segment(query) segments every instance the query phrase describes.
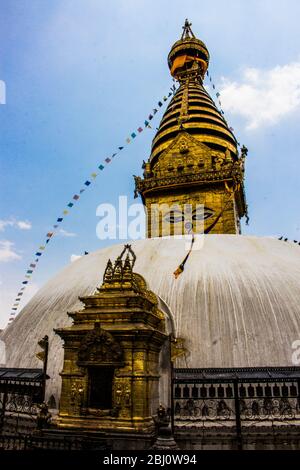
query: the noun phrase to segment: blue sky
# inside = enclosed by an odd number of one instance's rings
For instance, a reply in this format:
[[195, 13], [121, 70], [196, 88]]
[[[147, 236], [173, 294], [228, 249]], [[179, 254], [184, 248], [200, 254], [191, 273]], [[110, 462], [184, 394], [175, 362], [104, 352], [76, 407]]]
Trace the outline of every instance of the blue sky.
[[[211, 54], [210, 71], [220, 92], [226, 117], [240, 142], [250, 148], [246, 164], [246, 194], [249, 207], [250, 225], [242, 228], [244, 234], [279, 236], [283, 234], [292, 239], [300, 239], [299, 201], [300, 93], [300, 37], [299, 28], [300, 4], [298, 0], [279, 1], [275, 0], [217, 0], [213, 2], [187, 1], [75, 0], [2, 0], [0, 12], [0, 80], [6, 84], [6, 104], [0, 104], [0, 153], [1, 157], [0, 190], [0, 327], [6, 326], [11, 306], [32, 256], [65, 206], [103, 159], [113, 152], [144, 120], [158, 100], [167, 93], [172, 83], [166, 61], [170, 46], [179, 38], [184, 18], [189, 17], [195, 35], [205, 42]], [[140, 174], [142, 160], [148, 157], [160, 114], [151, 129], [145, 131], [114, 160], [87, 190], [61, 226], [64, 231], [51, 240], [24, 296], [25, 301], [48, 279], [69, 262], [71, 256], [98, 249], [110, 242], [99, 240], [96, 235], [96, 207], [103, 202], [116, 203], [119, 195], [127, 195], [133, 200], [133, 174]]]

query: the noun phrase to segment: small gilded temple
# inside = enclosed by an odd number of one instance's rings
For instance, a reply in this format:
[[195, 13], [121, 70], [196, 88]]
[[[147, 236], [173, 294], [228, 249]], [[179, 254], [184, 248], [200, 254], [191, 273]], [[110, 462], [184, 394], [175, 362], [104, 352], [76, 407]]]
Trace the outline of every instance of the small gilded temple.
[[35, 369], [41, 365], [36, 356], [40, 339], [46, 336], [49, 343], [45, 397], [53, 419], [47, 433], [75, 437], [83, 434], [102, 439], [115, 449], [147, 449], [157, 445], [176, 445], [182, 449], [263, 449], [300, 448], [300, 369], [295, 358], [294, 343], [300, 336], [300, 247], [271, 237], [243, 236], [240, 220], [248, 217], [244, 186], [245, 161], [248, 152], [244, 145], [240, 148], [232, 130], [204, 87], [204, 81], [209, 65], [209, 53], [205, 44], [194, 36], [190, 23], [186, 20], [181, 38], [174, 43], [168, 56], [169, 69], [178, 86], [162, 118], [152, 144], [150, 157], [144, 160], [140, 177], [135, 175], [135, 196], [140, 197], [146, 208], [147, 219], [146, 238], [121, 245], [112, 245], [76, 260], [46, 283], [0, 336], [6, 345], [7, 367]]

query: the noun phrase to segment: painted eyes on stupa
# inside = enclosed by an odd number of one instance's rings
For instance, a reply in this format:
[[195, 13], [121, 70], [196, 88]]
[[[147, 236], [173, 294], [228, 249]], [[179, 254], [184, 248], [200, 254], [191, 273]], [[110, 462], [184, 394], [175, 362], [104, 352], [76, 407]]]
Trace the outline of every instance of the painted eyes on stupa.
[[172, 211], [165, 215], [164, 219], [168, 222], [173, 224], [174, 223], [180, 222], [184, 221], [184, 214], [183, 212], [179, 210], [174, 210], [176, 211]]
[[214, 215], [214, 211], [212, 209], [205, 207], [199, 207], [193, 211], [192, 219], [195, 220], [204, 220], [208, 219]]
[[190, 217], [190, 214], [185, 214], [184, 211], [176, 210], [170, 212], [165, 215], [164, 218], [165, 221], [170, 223], [173, 224], [184, 221], [191, 218], [195, 221], [197, 220], [199, 221], [208, 219], [214, 215], [214, 211], [212, 209], [205, 207], [197, 207], [199, 208], [193, 210], [192, 213], [192, 217]]

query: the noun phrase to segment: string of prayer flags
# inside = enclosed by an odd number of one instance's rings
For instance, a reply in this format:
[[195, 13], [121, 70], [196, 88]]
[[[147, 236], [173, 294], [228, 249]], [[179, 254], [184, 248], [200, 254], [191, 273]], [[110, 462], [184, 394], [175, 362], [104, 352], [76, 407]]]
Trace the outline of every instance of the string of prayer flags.
[[[221, 112], [222, 116], [225, 116], [224, 110], [222, 108], [222, 103], [220, 99], [221, 95], [221, 94], [218, 90], [215, 94], [218, 99], [218, 103], [220, 108], [220, 114]], [[214, 84], [211, 76], [208, 70], [207, 70], [206, 74], [212, 84], [213, 89], [215, 90], [216, 88], [215, 84]], [[234, 132], [234, 129], [231, 127], [229, 127], [229, 130], [232, 132]], [[237, 145], [240, 146], [239, 142], [237, 142]], [[227, 123], [227, 122], [224, 117], [225, 122]]]
[[[33, 262], [29, 264], [29, 268], [33, 269], [27, 269], [24, 278], [27, 279], [22, 281], [23, 286], [18, 293], [12, 308], [9, 320], [9, 323], [14, 320], [20, 301], [29, 281], [28, 280], [34, 272], [40, 259], [46, 247], [60, 225], [65, 218], [61, 216], [57, 218], [56, 222], [52, 227], [55, 231], [47, 232], [46, 237], [45, 244], [40, 246], [35, 255], [34, 264]], [[84, 188], [80, 189], [79, 193], [72, 196], [72, 202], [67, 203], [67, 208], [62, 211], [63, 216], [69, 215], [69, 209], [73, 208], [75, 204], [80, 198], [79, 194], [81, 195], [87, 188], [91, 186], [92, 182], [91, 178], [96, 180], [98, 173], [94, 172], [90, 176], [83, 184]], [[126, 143], [130, 144], [132, 140], [136, 138], [138, 134], [142, 133], [145, 128], [153, 129], [152, 128], [149, 123], [158, 111], [159, 110], [155, 107], [144, 122], [144, 127], [142, 126], [137, 127], [137, 130], [130, 133], [130, 137], [127, 136]], [[112, 159], [121, 151], [126, 147], [122, 145], [117, 147], [117, 151], [110, 156], [112, 157], [107, 157], [99, 164], [98, 169], [103, 172], [107, 164], [111, 163]], [[165, 102], [176, 92], [176, 88], [174, 83], [170, 89], [172, 92], [169, 92], [167, 96], [163, 96], [162, 100], [157, 101], [157, 105], [160, 109], [163, 105], [163, 102]]]

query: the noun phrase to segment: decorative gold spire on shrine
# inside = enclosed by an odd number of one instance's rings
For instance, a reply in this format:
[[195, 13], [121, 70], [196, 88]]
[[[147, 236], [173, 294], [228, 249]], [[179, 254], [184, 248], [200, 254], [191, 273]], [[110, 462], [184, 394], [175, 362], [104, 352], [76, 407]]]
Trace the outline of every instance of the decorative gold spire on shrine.
[[[244, 150], [240, 156], [236, 139], [225, 119], [202, 84], [209, 65], [210, 54], [204, 42], [196, 38], [191, 28], [191, 23], [186, 19], [181, 38], [174, 43], [168, 56], [168, 63], [171, 74], [179, 86], [164, 114], [152, 143], [151, 155], [144, 165], [144, 179], [136, 177], [136, 194], [139, 193], [147, 207], [148, 217], [148, 236], [158, 236], [150, 230], [154, 218], [150, 207], [154, 204], [171, 204], [180, 205], [188, 203], [194, 205], [192, 211], [196, 210], [195, 204], [204, 204], [204, 233], [209, 226], [211, 233], [240, 233], [239, 219], [246, 214], [246, 206], [243, 188], [244, 158], [246, 154]], [[160, 230], [158, 235], [165, 235], [164, 230]], [[215, 217], [217, 223], [212, 223]]]

